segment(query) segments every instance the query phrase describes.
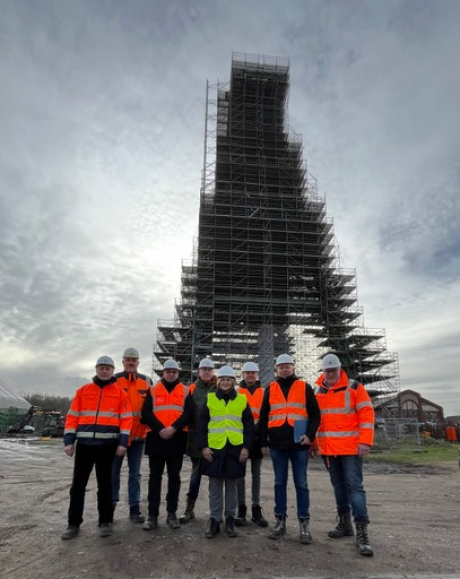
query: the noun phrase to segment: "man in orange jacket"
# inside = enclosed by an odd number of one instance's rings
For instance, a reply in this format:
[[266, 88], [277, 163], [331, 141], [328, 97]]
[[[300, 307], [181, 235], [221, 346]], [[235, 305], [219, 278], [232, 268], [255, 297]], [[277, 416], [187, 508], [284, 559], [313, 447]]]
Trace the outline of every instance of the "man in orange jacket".
[[[141, 423], [141, 409], [149, 388], [152, 384], [152, 380], [147, 376], [137, 372], [139, 364], [139, 353], [137, 349], [130, 347], [124, 350], [122, 360], [124, 371], [116, 374], [117, 384], [129, 395], [133, 416], [132, 426], [127, 451], [127, 456], [129, 473], [128, 484], [128, 496], [130, 512], [130, 520], [135, 523], [143, 523], [145, 519], [140, 510], [141, 493], [140, 489], [141, 477], [141, 461], [144, 451], [147, 426]], [[114, 510], [120, 498], [120, 479], [121, 469], [124, 456], [115, 457], [112, 470], [112, 498]]]
[[[322, 374], [316, 382], [317, 386], [315, 393], [321, 412], [321, 423], [316, 436], [317, 449], [322, 456], [328, 469], [335, 496], [338, 515], [338, 525], [328, 533], [330, 538], [337, 538], [354, 535], [350, 514], [351, 508], [356, 526], [356, 545], [363, 556], [373, 556], [373, 550], [369, 543], [367, 528], [369, 521], [366, 502], [366, 496], [363, 484], [363, 457], [368, 455], [373, 444], [374, 422], [374, 412], [371, 400], [363, 385], [354, 380], [349, 380], [337, 356], [329, 353], [322, 360]], [[312, 449], [311, 454], [315, 454], [316, 449]]]
[[126, 451], [132, 423], [132, 418], [130, 401], [125, 392], [116, 385], [116, 380], [113, 376], [115, 366], [112, 357], [102, 356], [96, 361], [96, 375], [91, 383], [85, 385], [78, 389], [67, 414], [64, 435], [64, 451], [70, 458], [75, 454], [75, 460], [72, 485], [70, 491], [70, 504], [68, 514], [68, 526], [60, 538], [64, 540], [72, 539], [78, 534], [83, 517], [86, 488], [91, 471], [95, 466], [98, 489], [97, 502], [100, 529], [99, 536], [104, 537], [112, 535], [112, 522], [113, 518], [111, 478], [112, 464], [115, 456], [122, 457]]

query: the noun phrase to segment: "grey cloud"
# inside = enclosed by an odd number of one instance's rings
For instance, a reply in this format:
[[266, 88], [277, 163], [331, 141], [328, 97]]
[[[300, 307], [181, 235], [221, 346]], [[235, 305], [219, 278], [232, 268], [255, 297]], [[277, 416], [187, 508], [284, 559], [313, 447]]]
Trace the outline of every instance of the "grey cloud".
[[[91, 374], [98, 353], [110, 353], [118, 360], [126, 344], [141, 348], [144, 370], [148, 369], [157, 319], [173, 318], [174, 300], [180, 296], [180, 259], [189, 260], [197, 224], [204, 130], [205, 81], [227, 80], [232, 50], [290, 57], [291, 67], [290, 124], [304, 135], [306, 157], [327, 196], [329, 216], [333, 217], [345, 267], [358, 266], [358, 288], [367, 316], [376, 326], [389, 324], [395, 343], [404, 331], [397, 319], [409, 326], [425, 315], [442, 316], [435, 296], [444, 292], [453, 297], [458, 289], [458, 236], [452, 216], [458, 214], [458, 114], [459, 83], [450, 56], [458, 52], [458, 2], [443, 2], [442, 9], [429, 2], [288, 2], [288, 8], [276, 1], [218, 3], [210, 1], [159, 2], [71, 1], [50, 0], [45, 10], [40, 2], [6, 3], [2, 7], [0, 76], [6, 79], [0, 97], [0, 225], [3, 231], [0, 240], [0, 341], [9, 358], [1, 370], [5, 378], [29, 382], [36, 368], [37, 388], [74, 388]], [[401, 351], [401, 367], [408, 381], [418, 378], [417, 335]], [[440, 328], [432, 339], [448, 348], [449, 333]], [[428, 386], [437, 374], [427, 366], [423, 372]], [[450, 376], [441, 376], [449, 393]]]

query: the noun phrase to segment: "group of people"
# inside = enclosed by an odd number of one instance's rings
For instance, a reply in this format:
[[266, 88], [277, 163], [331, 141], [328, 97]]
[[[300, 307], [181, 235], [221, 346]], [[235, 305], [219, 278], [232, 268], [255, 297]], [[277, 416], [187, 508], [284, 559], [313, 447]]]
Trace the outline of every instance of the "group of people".
[[[373, 443], [374, 415], [372, 403], [363, 385], [347, 376], [336, 354], [327, 354], [322, 360], [322, 371], [315, 388], [296, 376], [294, 360], [289, 354], [281, 354], [276, 361], [276, 379], [264, 388], [259, 381], [259, 366], [253, 362], [246, 362], [242, 368], [242, 380], [237, 388], [235, 370], [226, 364], [216, 371], [210, 357], [200, 361], [197, 380], [188, 387], [180, 381], [180, 367], [174, 359], [165, 361], [161, 380], [155, 384], [145, 375], [138, 373], [139, 353], [135, 348], [126, 348], [122, 358], [124, 371], [114, 375], [115, 366], [112, 357], [102, 356], [96, 361], [96, 377], [77, 391], [67, 416], [64, 435], [64, 451], [75, 459], [67, 527], [61, 539], [71, 539], [77, 536], [83, 517], [85, 491], [91, 471], [95, 467], [98, 487], [97, 502], [100, 537], [111, 536], [115, 508], [120, 499], [120, 470], [126, 454], [129, 468], [128, 493], [131, 522], [142, 524], [146, 532], [158, 527], [163, 475], [167, 470], [166, 523], [173, 530], [195, 518], [195, 507], [203, 474], [209, 477], [209, 517], [204, 537], [211, 539], [218, 534], [223, 520], [226, 536], [237, 537], [236, 527], [247, 525], [247, 514], [245, 480], [247, 460], [251, 465], [251, 520], [262, 528], [268, 526], [260, 504], [261, 470], [263, 455], [270, 455], [274, 473], [274, 524], [267, 535], [275, 541], [286, 534], [288, 469], [291, 463], [295, 491], [300, 543], [309, 545], [312, 541], [310, 526], [310, 502], [307, 474], [308, 459], [320, 454], [329, 473], [335, 497], [338, 519], [337, 525], [327, 534], [332, 539], [356, 535], [356, 545], [363, 556], [373, 555], [367, 532], [369, 520], [363, 483], [363, 457], [369, 453]], [[184, 513], [177, 517], [184, 454], [189, 454], [192, 466]], [[149, 461], [148, 512], [145, 518], [141, 511], [140, 467], [144, 451]]]

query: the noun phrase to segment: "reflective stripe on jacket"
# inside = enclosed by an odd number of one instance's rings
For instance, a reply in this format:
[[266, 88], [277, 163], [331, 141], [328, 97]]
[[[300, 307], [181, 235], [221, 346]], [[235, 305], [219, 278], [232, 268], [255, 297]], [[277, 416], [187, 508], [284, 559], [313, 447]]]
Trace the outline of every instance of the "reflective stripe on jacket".
[[130, 438], [129, 442], [136, 441], [141, 441], [145, 439], [147, 427], [141, 423], [141, 411], [143, 403], [149, 387], [152, 385], [151, 379], [143, 374], [137, 373], [120, 372], [114, 375], [117, 379], [117, 383], [129, 396], [131, 404], [133, 418]]
[[269, 384], [269, 401], [270, 409], [268, 419], [268, 428], [280, 427], [287, 421], [290, 426], [294, 426], [295, 420], [308, 419], [308, 415], [306, 405], [306, 383], [301, 380], [296, 380], [290, 388], [287, 399], [287, 401], [280, 386], [276, 381]]
[[[156, 385], [149, 387], [153, 402], [153, 413], [158, 420], [163, 424], [165, 428], [171, 426], [184, 412], [185, 399], [188, 393], [188, 389], [183, 383], [178, 383], [174, 388], [170, 394], [162, 382], [158, 382]], [[187, 431], [186, 427], [182, 430]]]
[[327, 388], [323, 383], [325, 377], [323, 373], [315, 383], [319, 386], [314, 390], [321, 412], [321, 423], [316, 435], [319, 454], [332, 456], [343, 455], [355, 455], [359, 444], [366, 444], [372, 447], [374, 430], [374, 409], [370, 398], [363, 385], [353, 380], [349, 380], [345, 371], [341, 369], [341, 375], [337, 384], [331, 388]]
[[76, 440], [99, 443], [119, 439], [122, 446], [127, 446], [132, 423], [132, 417], [130, 401], [128, 396], [115, 382], [101, 388], [92, 382], [78, 389], [67, 414], [64, 433], [65, 442], [71, 444]]
[[264, 393], [264, 389], [260, 386], [255, 389], [253, 395], [247, 388], [239, 386], [238, 392], [246, 397], [250, 406], [251, 411], [253, 416], [254, 424], [258, 424], [260, 417], [260, 411], [263, 399]]
[[217, 398], [216, 394], [212, 393], [207, 396], [207, 405], [209, 410], [210, 420], [208, 426], [208, 442], [209, 448], [221, 450], [226, 445], [227, 440], [234, 446], [243, 445], [243, 427], [242, 414], [248, 404], [246, 397], [241, 394], [237, 394], [233, 400], [228, 400], [227, 403], [222, 399]]

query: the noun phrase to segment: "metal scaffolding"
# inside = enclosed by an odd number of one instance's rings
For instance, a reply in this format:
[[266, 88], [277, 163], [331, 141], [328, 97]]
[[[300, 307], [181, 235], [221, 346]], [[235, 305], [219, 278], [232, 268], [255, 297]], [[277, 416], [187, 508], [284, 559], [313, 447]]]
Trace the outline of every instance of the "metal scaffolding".
[[302, 137], [289, 131], [286, 114], [289, 84], [289, 63], [287, 59], [233, 53], [230, 83], [208, 87], [207, 98], [204, 165], [202, 175], [198, 236], [191, 262], [183, 262], [181, 298], [175, 304], [174, 321], [158, 321], [157, 340], [154, 350], [154, 372], [168, 357], [174, 357], [182, 366], [184, 376], [193, 379], [200, 359], [209, 354], [218, 364], [231, 363], [237, 370], [247, 360], [260, 362], [262, 382], [266, 384], [273, 378], [274, 359], [279, 353], [289, 352], [296, 358], [296, 373], [313, 383], [320, 366], [319, 359], [325, 352], [334, 352], [339, 356], [347, 373], [380, 393], [399, 391], [399, 372], [397, 355], [387, 352], [384, 331], [364, 328], [362, 309], [357, 304], [355, 271], [340, 268], [332, 220], [327, 219], [325, 201], [318, 194], [316, 181], [308, 171], [302, 156]]

